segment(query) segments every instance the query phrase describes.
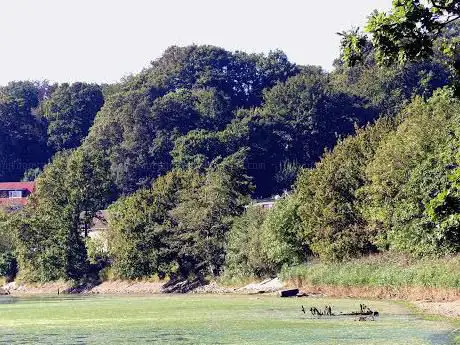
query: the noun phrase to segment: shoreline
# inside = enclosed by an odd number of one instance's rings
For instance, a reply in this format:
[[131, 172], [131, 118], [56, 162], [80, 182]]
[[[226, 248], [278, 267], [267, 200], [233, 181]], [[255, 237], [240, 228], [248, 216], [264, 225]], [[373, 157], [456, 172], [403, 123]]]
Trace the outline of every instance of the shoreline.
[[[242, 287], [229, 287], [221, 286], [214, 282], [198, 287], [186, 293], [189, 294], [213, 294], [222, 295], [226, 294], [245, 295], [273, 295], [284, 289], [291, 288], [298, 288], [305, 297], [293, 297], [298, 298], [330, 297], [339, 298], [362, 298], [380, 300], [406, 301], [410, 303], [423, 313], [451, 318], [460, 318], [460, 289], [442, 289], [411, 287], [396, 288], [390, 287], [354, 287], [332, 286], [300, 286], [274, 278], [249, 284]], [[72, 288], [71, 283], [62, 281], [39, 284], [22, 284], [10, 283], [3, 286], [4, 293], [15, 297], [20, 297], [44, 295], [62, 295], [137, 295], [169, 294], [163, 290], [164, 282], [114, 280], [104, 282], [95, 286], [79, 292], [69, 292]]]

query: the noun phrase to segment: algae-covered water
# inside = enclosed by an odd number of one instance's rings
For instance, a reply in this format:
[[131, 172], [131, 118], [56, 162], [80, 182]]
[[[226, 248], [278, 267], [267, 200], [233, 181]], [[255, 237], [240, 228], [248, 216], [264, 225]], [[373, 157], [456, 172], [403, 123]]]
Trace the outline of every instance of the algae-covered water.
[[[347, 299], [294, 298], [286, 299], [270, 296], [161, 295], [157, 296], [107, 296], [20, 298], [0, 297], [0, 344], [205, 344], [367, 344], [448, 344], [453, 337], [453, 326], [447, 322], [427, 320], [413, 314], [401, 305], [384, 301], [362, 301]], [[380, 315], [376, 321], [356, 321], [354, 317], [324, 317], [317, 319], [301, 312], [301, 304], [308, 310], [312, 305], [322, 309], [326, 304], [331, 305], [334, 311], [348, 312], [358, 309], [361, 302], [379, 311]]]

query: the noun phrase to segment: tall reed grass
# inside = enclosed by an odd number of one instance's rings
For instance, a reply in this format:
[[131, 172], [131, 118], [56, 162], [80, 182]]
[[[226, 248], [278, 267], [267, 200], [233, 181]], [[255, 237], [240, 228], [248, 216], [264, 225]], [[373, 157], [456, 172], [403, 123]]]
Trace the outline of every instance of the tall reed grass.
[[418, 260], [386, 254], [371, 256], [340, 263], [324, 263], [314, 262], [293, 267], [285, 267], [279, 276], [285, 281], [290, 281], [299, 286], [318, 286], [322, 285], [350, 287], [419, 287], [449, 289], [460, 289], [460, 256], [447, 257], [436, 259], [422, 259]]

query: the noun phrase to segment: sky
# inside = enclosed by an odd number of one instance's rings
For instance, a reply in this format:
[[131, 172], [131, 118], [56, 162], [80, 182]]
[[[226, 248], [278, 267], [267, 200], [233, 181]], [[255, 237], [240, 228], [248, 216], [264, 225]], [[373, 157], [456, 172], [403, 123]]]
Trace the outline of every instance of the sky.
[[261, 53], [276, 49], [282, 49], [294, 63], [316, 65], [331, 71], [333, 60], [338, 56], [340, 38], [336, 33], [356, 26], [363, 27], [367, 17], [374, 9], [389, 10], [392, 0], [180, 0], [0, 0], [0, 85], [4, 85], [13, 80], [48, 80], [54, 82], [114, 82], [129, 74], [136, 73], [148, 66], [149, 62], [161, 56], [164, 50], [171, 45], [210, 44], [230, 50]]

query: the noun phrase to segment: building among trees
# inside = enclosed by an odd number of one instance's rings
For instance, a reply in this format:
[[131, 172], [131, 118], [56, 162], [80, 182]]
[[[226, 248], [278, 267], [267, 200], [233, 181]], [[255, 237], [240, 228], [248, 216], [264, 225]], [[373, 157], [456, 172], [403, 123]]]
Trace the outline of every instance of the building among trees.
[[22, 207], [27, 204], [29, 196], [34, 192], [35, 188], [35, 182], [0, 182], [0, 208], [13, 208]]

